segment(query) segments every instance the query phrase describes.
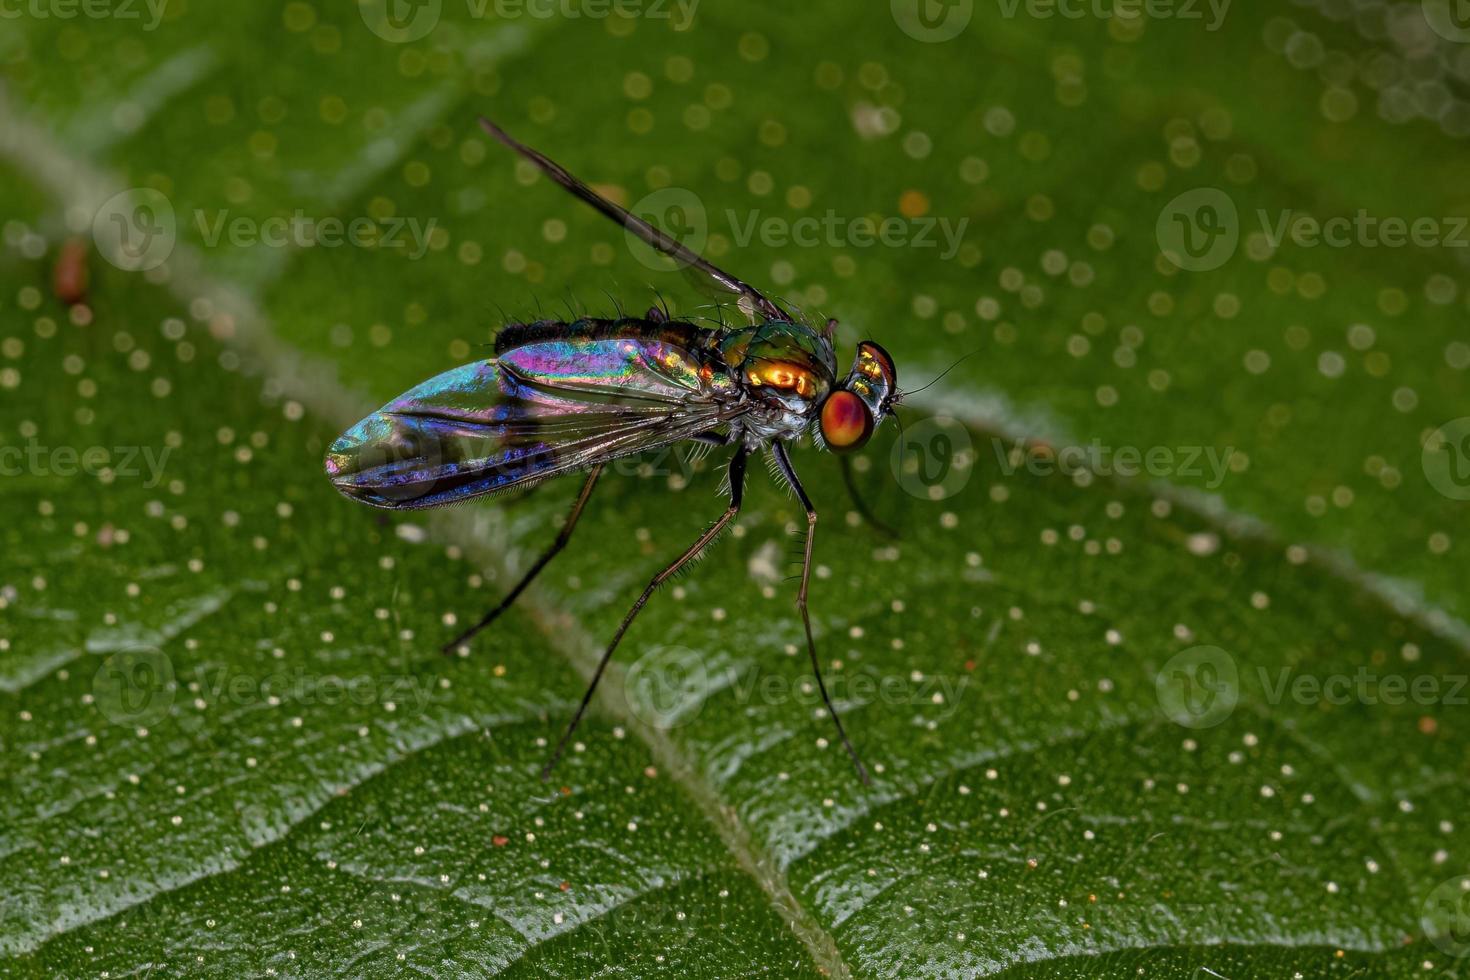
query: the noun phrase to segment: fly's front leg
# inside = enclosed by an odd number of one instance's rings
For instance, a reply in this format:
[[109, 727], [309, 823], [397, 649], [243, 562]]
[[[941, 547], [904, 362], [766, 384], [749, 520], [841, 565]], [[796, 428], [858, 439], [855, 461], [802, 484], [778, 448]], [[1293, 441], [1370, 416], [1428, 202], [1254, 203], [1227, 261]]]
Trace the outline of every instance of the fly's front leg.
[[485, 614], [475, 625], [460, 634], [443, 647], [443, 652], [452, 653], [488, 626], [512, 604], [555, 555], [561, 551], [568, 542], [597, 480], [601, 474], [603, 465], [599, 463], [590, 470], [574, 505], [555, 541], [548, 550], [539, 557], [498, 605]]
[[898, 533], [890, 526], [878, 519], [868, 506], [860, 494], [852, 470], [852, 466], [847, 456], [839, 456], [841, 472], [845, 486], [859, 516], [876, 531], [882, 535], [892, 539], [898, 539]]
[[694, 440], [710, 446], [721, 447], [728, 445], [731, 441], [730, 435], [713, 430], [697, 433], [690, 438]]
[[696, 557], [717, 538], [739, 512], [742, 501], [747, 452], [743, 445], [730, 460], [729, 471], [730, 503], [725, 512], [682, 554], [652, 578], [638, 599], [625, 615], [599, 662], [574, 716], [542, 770], [541, 777], [543, 782], [548, 779], [553, 768], [561, 757], [569, 740], [579, 724], [614, 652], [633, 621], [656, 589]]
[[863, 783], [871, 786], [868, 771], [852, 745], [828, 694], [821, 671], [813, 636], [808, 606], [809, 581], [812, 563], [815, 532], [818, 518], [817, 512], [795, 472], [783, 444], [777, 442], [772, 445], [773, 456], [781, 473], [800, 501], [806, 513], [808, 524], [800, 586], [796, 600], [803, 622], [809, 655], [820, 693], [846, 750], [850, 756]]

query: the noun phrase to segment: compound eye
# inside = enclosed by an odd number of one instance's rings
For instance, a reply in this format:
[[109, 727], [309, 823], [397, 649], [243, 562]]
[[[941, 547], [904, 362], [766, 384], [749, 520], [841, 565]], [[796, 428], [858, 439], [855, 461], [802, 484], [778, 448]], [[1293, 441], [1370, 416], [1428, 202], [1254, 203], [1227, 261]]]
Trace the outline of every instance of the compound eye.
[[872, 432], [874, 422], [867, 406], [859, 396], [845, 389], [837, 389], [824, 401], [821, 411], [820, 425], [823, 438], [829, 448], [836, 452], [847, 452], [859, 449], [866, 443]]
[[896, 383], [896, 372], [891, 356], [879, 345], [870, 341], [863, 341], [858, 347], [855, 370], [876, 382], [880, 382], [891, 388]]

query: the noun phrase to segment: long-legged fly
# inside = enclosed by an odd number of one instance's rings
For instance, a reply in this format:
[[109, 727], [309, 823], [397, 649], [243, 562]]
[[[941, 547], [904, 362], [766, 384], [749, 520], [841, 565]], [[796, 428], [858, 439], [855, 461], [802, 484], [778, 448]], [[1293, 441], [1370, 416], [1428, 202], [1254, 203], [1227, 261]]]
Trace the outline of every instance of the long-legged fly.
[[606, 464], [617, 458], [687, 440], [734, 448], [728, 463], [728, 507], [701, 536], [650, 581], [619, 624], [568, 727], [541, 772], [545, 781], [577, 726], [617, 645], [656, 589], [693, 560], [729, 526], [741, 508], [747, 459], [764, 450], [806, 511], [808, 525], [797, 602], [819, 691], [862, 781], [869, 783], [868, 772], [846, 734], [822, 678], [807, 605], [817, 513], [792, 464], [786, 447], [810, 432], [817, 446], [843, 455], [861, 449], [900, 397], [893, 360], [878, 343], [861, 342], [849, 374], [839, 378], [832, 340], [837, 321], [816, 330], [741, 280], [719, 269], [670, 236], [600, 195], [557, 164], [482, 118], [482, 128], [571, 193], [661, 252], [736, 295], [749, 326], [706, 328], [653, 308], [644, 316], [510, 324], [497, 335], [493, 357], [449, 370], [399, 396], [343, 433], [326, 453], [325, 471], [341, 493], [364, 503], [388, 509], [424, 509], [531, 484], [574, 471], [586, 473], [580, 492], [557, 539], [495, 607], [445, 647], [454, 651], [494, 621], [567, 543]]

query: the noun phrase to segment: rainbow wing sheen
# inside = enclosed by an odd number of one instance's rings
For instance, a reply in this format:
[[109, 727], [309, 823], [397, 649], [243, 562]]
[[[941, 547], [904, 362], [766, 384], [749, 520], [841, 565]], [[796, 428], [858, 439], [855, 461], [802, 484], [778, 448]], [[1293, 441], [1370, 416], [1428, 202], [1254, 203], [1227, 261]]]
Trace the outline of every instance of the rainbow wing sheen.
[[646, 337], [570, 336], [517, 346], [494, 359], [462, 365], [422, 383], [354, 425], [331, 446], [324, 461], [327, 473], [341, 493], [367, 504], [392, 509], [424, 509], [518, 486], [691, 437], [739, 415], [735, 386], [721, 366], [710, 366], [713, 354]]

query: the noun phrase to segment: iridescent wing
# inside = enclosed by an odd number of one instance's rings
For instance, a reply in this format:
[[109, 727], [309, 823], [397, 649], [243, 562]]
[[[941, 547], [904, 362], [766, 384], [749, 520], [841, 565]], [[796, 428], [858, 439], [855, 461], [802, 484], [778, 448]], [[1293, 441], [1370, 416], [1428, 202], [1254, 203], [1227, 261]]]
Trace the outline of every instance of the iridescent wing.
[[559, 185], [654, 248], [684, 265], [702, 273], [718, 286], [741, 297], [745, 304], [765, 318], [791, 322], [791, 316], [749, 284], [715, 266], [671, 236], [602, 196], [548, 157], [516, 140], [490, 120], [480, 116], [479, 123], [490, 135], [529, 161]]
[[496, 358], [463, 365], [422, 383], [354, 425], [329, 448], [324, 465], [339, 491], [364, 503], [391, 509], [424, 509], [523, 486], [550, 477], [692, 437], [729, 421], [743, 410], [733, 405], [734, 385], [710, 351], [699, 346], [700, 330], [688, 326], [682, 343], [673, 325], [631, 321], [582, 321], [577, 324], [534, 324], [514, 328], [526, 342], [500, 352]]

